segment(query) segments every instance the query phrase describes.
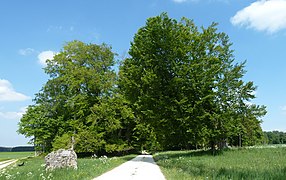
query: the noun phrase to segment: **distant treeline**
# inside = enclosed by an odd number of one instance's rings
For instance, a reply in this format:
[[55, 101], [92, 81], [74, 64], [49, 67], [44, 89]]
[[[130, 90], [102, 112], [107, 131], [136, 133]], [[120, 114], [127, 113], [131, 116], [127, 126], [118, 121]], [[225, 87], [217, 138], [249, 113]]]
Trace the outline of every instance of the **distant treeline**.
[[286, 132], [274, 131], [270, 131], [268, 132], [264, 132], [266, 141], [266, 143], [271, 144], [286, 144]]
[[23, 152], [34, 151], [34, 146], [20, 146], [16, 147], [0, 147], [0, 152]]

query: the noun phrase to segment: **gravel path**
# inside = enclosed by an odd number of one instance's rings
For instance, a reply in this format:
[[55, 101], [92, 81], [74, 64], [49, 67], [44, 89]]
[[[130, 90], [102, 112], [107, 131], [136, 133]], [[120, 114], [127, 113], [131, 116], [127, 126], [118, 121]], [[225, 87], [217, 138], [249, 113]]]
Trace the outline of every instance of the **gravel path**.
[[165, 178], [161, 171], [159, 167], [155, 162], [152, 156], [153, 155], [140, 155], [127, 162], [100, 176], [94, 179], [95, 180], [145, 180], [143, 179], [150, 180], [165, 180]]
[[9, 160], [0, 162], [0, 169], [4, 168], [16, 162], [18, 160], [13, 159], [11, 160]]

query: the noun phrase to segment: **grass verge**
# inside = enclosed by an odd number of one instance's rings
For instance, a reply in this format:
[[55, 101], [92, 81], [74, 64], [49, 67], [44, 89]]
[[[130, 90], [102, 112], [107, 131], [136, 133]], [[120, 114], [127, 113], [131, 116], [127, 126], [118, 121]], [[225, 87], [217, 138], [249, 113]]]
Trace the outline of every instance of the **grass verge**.
[[265, 179], [269, 180], [273, 179], [278, 180], [285, 180], [286, 174], [286, 148], [280, 147], [276, 148], [265, 148], [237, 149], [224, 151], [218, 155], [214, 156], [208, 151], [175, 151], [158, 153], [154, 155], [157, 163], [160, 167], [163, 173], [167, 179], [174, 180], [181, 179], [179, 180], [190, 179], [234, 179], [232, 180], [241, 179], [257, 179], [261, 180]]
[[78, 170], [70, 169], [59, 169], [52, 171], [45, 171], [44, 159], [40, 157], [36, 157], [25, 159], [25, 166], [17, 166], [17, 162], [14, 166], [10, 166], [9, 168], [0, 170], [0, 180], [12, 179], [21, 180], [41, 180], [39, 179], [48, 180], [52, 179], [55, 180], [89, 180], [100, 175], [135, 157], [135, 155], [128, 155], [128, 156], [108, 158], [98, 158], [94, 159], [88, 158], [78, 159]]

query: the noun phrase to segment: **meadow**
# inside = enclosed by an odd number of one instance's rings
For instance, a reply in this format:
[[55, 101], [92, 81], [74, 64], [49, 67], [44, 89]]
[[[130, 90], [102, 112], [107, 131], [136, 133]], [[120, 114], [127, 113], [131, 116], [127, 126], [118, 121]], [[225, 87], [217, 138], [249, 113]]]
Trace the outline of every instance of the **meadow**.
[[78, 170], [70, 169], [59, 169], [52, 171], [45, 171], [45, 165], [43, 157], [32, 157], [22, 160], [25, 162], [24, 166], [17, 166], [18, 162], [13, 166], [8, 167], [10, 168], [0, 170], [0, 180], [12, 179], [19, 180], [28, 180], [26, 179], [33, 180], [58, 180], [56, 179], [65, 180], [89, 180], [102, 174], [106, 172], [135, 157], [135, 155], [127, 155], [129, 156], [106, 158], [107, 157], [93, 158], [78, 158]]
[[[212, 151], [196, 150], [198, 151], [171, 151], [155, 153], [154, 157], [157, 163], [160, 167], [167, 180], [184, 180], [217, 179], [222, 180], [226, 179], [239, 180], [243, 179], [260, 180], [266, 179], [269, 180], [285, 180], [286, 174], [286, 147], [257, 147], [251, 148], [235, 148], [219, 152], [214, 155]], [[22, 160], [9, 168], [0, 170], [0, 180], [13, 179], [20, 180], [24, 180], [28, 179], [35, 180], [41, 179], [46, 180], [51, 179], [55, 180], [59, 179], [63, 180], [68, 179], [76, 180], [79, 179], [83, 180], [87, 179], [91, 179], [100, 175], [135, 157], [135, 155], [127, 155], [129, 156], [106, 158], [107, 157], [93, 158], [78, 158], [78, 169], [59, 169], [52, 171], [45, 171], [45, 166], [43, 157], [30, 157]], [[21, 158], [30, 153], [6, 153], [11, 158]], [[24, 166], [16, 166], [22, 161], [26, 162]], [[0, 153], [0, 158], [5, 158], [5, 153]]]
[[156, 161], [166, 178], [171, 180], [198, 179], [230, 179], [234, 180], [249, 179], [253, 180], [257, 179], [261, 180], [265, 179], [270, 180], [285, 180], [286, 174], [286, 147], [278, 147], [276, 148], [252, 148], [234, 149], [223, 151], [215, 155], [214, 156], [212, 151], [173, 151], [157, 153], [154, 156]]
[[0, 152], [0, 162], [3, 161], [11, 159], [19, 159], [31, 156], [34, 156], [34, 152]]

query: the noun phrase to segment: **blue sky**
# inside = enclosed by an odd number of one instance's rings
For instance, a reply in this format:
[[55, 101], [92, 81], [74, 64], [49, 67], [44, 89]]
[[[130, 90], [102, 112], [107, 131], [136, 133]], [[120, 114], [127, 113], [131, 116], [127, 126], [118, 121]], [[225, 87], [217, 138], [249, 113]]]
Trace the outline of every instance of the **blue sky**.
[[31, 104], [34, 96], [48, 79], [43, 70], [45, 59], [52, 58], [55, 53], [59, 52], [66, 42], [73, 40], [78, 40], [88, 43], [106, 43], [112, 46], [114, 51], [119, 54], [119, 58], [124, 56], [127, 52], [134, 35], [140, 27], [144, 26], [147, 18], [158, 15], [163, 12], [167, 12], [170, 17], [177, 19], [184, 17], [191, 19], [199, 26], [207, 26], [214, 22], [219, 22], [218, 30], [229, 34], [237, 63], [247, 59], [245, 80], [254, 82], [258, 87], [255, 93], [257, 97], [253, 102], [258, 104], [267, 106], [268, 114], [264, 117], [262, 126], [263, 130], [277, 130], [286, 131], [286, 83], [283, 79], [286, 75], [286, 61], [285, 57], [286, 37], [286, 0], [181, 0], [107, 0], [103, 1], [93, 0], [51, 0], [47, 1], [35, 0], [24, 1], [20, 0], [3, 0], [0, 5], [0, 128], [0, 146], [7, 146], [26, 145], [29, 140], [16, 133], [18, 123], [27, 106]]

